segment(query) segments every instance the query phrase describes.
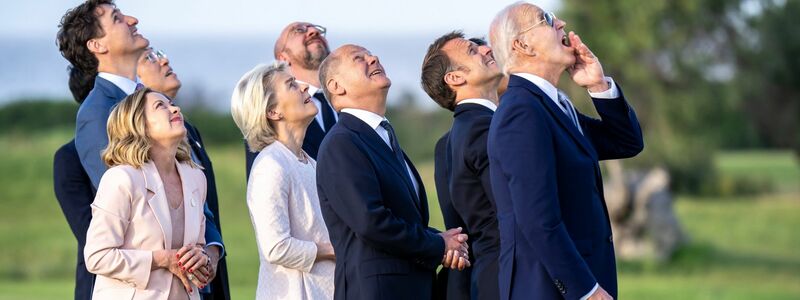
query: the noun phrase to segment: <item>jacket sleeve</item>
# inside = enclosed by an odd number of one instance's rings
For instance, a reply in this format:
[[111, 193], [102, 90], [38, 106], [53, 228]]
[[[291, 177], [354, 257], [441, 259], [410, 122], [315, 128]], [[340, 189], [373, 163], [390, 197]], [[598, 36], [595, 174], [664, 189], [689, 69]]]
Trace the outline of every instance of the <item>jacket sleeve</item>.
[[[504, 96], [503, 105], [507, 105], [503, 116], [495, 116], [493, 132], [489, 152], [493, 163], [491, 168], [498, 168], [506, 179], [503, 189], [508, 189], [515, 220], [521, 235], [517, 243], [526, 243], [537, 251], [531, 254], [542, 264], [554, 282], [561, 282], [572, 290], [589, 291], [597, 282], [593, 274], [575, 246], [562, 219], [558, 197], [556, 177], [555, 153], [552, 128], [544, 121], [549, 117], [543, 108], [530, 105], [528, 101], [513, 102]], [[496, 190], [499, 182], [494, 181]], [[577, 296], [575, 292], [568, 296]]]
[[444, 241], [439, 235], [422, 224], [410, 223], [396, 216], [385, 206], [376, 170], [364, 152], [353, 142], [352, 137], [342, 133], [326, 138], [330, 151], [326, 151], [319, 159], [317, 174], [317, 181], [320, 192], [327, 200], [327, 204], [360, 239], [374, 247], [397, 256], [412, 259], [416, 262], [428, 267], [435, 267], [440, 263], [444, 254]]
[[143, 288], [147, 286], [151, 270], [152, 252], [148, 250], [122, 249], [127, 230], [130, 224], [133, 195], [133, 182], [130, 174], [121, 168], [114, 168], [105, 173], [102, 179], [95, 199], [92, 205], [92, 219], [87, 232], [87, 239], [84, 254], [87, 270], [92, 273], [117, 279], [130, 284], [136, 288]]
[[80, 158], [81, 164], [88, 175], [94, 187], [98, 188], [99, 183], [103, 173], [107, 170], [107, 166], [102, 162], [101, 155], [102, 150], [108, 145], [107, 122], [112, 106], [111, 104], [103, 103], [95, 103], [94, 101], [89, 103], [85, 102], [86, 107], [81, 107], [78, 113], [76, 122], [75, 145]]
[[598, 154], [599, 160], [629, 158], [635, 156], [643, 150], [644, 146], [643, 135], [638, 120], [634, 111], [627, 103], [621, 89], [618, 84], [619, 97], [614, 99], [593, 99], [593, 103], [601, 119], [595, 119], [578, 113], [581, 126], [587, 137], [591, 142]]

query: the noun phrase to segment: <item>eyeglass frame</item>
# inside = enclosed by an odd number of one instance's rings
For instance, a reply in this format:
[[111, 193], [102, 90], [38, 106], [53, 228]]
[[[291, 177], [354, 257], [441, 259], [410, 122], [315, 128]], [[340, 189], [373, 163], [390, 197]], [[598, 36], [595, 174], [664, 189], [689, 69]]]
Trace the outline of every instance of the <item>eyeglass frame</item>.
[[550, 12], [544, 12], [542, 15], [543, 19], [538, 22], [535, 24], [525, 29], [520, 31], [517, 35], [520, 35], [538, 26], [543, 23], [545, 23], [550, 26], [550, 27], [555, 28], [555, 21], [556, 17], [554, 13]]
[[152, 63], [156, 63], [161, 60], [163, 59], [167, 59], [168, 57], [166, 53], [162, 50], [151, 49], [146, 56], [146, 59]]
[[286, 37], [283, 41], [281, 52], [285, 51], [287, 41], [290, 36], [298, 34], [303, 35], [307, 33], [310, 27], [314, 28], [319, 32], [320, 36], [325, 37], [327, 32], [327, 28], [321, 25], [309, 23], [303, 23], [305, 24], [300, 24], [293, 27], [289, 32]]

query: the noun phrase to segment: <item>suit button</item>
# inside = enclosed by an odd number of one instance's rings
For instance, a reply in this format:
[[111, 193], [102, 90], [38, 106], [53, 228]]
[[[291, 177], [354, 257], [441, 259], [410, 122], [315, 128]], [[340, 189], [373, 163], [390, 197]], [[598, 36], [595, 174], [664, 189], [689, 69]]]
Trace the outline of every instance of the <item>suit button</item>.
[[555, 280], [555, 284], [557, 288], [561, 294], [566, 294], [566, 289], [563, 284], [560, 280]]
[[609, 242], [613, 244], [613, 236], [609, 236], [608, 239]]

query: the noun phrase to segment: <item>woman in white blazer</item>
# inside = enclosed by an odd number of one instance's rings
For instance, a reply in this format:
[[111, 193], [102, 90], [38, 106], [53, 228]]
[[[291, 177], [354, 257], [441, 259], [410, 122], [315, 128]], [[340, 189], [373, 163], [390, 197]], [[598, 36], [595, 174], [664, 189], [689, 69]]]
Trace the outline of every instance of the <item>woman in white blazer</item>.
[[200, 299], [197, 288], [206, 284], [208, 258], [203, 251], [204, 239], [204, 224], [203, 203], [206, 192], [206, 181], [202, 172], [192, 161], [189, 147], [185, 139], [186, 132], [180, 110], [162, 95], [144, 87], [126, 98], [112, 110], [108, 122], [109, 146], [103, 151], [102, 158], [109, 167], [101, 179], [92, 208], [92, 218], [88, 231], [84, 253], [87, 269], [97, 275], [92, 299]]
[[261, 262], [256, 295], [257, 299], [333, 299], [335, 258], [326, 226], [322, 217], [316, 186], [316, 162], [301, 149], [307, 128], [317, 113], [317, 108], [307, 91], [308, 85], [296, 82], [284, 63], [276, 63], [270, 66], [259, 65], [242, 77], [234, 91], [231, 102], [231, 108], [233, 119], [242, 132], [251, 150], [260, 152], [253, 163], [247, 187], [247, 202], [255, 232]]

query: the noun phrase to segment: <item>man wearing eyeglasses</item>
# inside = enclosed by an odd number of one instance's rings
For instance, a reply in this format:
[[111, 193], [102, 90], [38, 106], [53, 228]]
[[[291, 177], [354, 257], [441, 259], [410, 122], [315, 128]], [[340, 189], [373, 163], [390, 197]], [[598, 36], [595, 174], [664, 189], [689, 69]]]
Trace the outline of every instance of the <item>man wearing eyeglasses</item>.
[[[611, 299], [618, 295], [612, 232], [603, 194], [602, 180], [598, 160], [634, 157], [643, 149], [642, 133], [634, 112], [625, 100], [620, 88], [611, 78], [605, 76], [600, 62], [576, 34], [563, 31], [567, 23], [531, 4], [522, 2], [510, 5], [497, 14], [490, 28], [490, 38], [497, 63], [510, 75], [508, 87], [490, 124], [488, 143], [491, 183], [496, 203], [501, 242], [499, 265], [499, 299]], [[574, 83], [588, 90], [600, 119], [591, 118], [577, 112], [568, 98], [558, 91], [558, 81], [565, 70]]]
[[[302, 149], [310, 156], [316, 160], [319, 147], [326, 134], [334, 124], [338, 121], [338, 117], [321, 90], [318, 75], [320, 65], [330, 52], [327, 39], [325, 37], [327, 31], [325, 27], [307, 22], [295, 22], [286, 26], [282, 31], [274, 46], [274, 59], [286, 62], [298, 82], [304, 83], [309, 86], [308, 92], [318, 109], [316, 117], [308, 127], [303, 143]], [[258, 153], [249, 151], [245, 144], [246, 154], [246, 172], [248, 179], [252, 164]]]

